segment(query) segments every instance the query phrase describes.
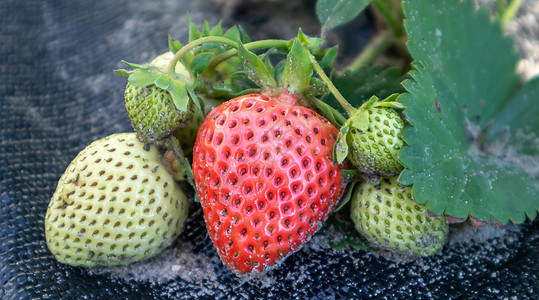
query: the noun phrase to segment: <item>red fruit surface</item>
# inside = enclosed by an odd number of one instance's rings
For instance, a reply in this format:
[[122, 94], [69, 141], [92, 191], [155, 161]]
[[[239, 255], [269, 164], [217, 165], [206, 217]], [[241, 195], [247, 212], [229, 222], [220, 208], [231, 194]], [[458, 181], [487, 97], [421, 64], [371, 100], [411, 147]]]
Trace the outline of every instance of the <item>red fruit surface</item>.
[[233, 99], [220, 105], [209, 114], [199, 129], [194, 148], [193, 163], [193, 173], [209, 234], [223, 262], [238, 274], [265, 270], [300, 248], [321, 226], [335, 206], [344, 188], [341, 166], [333, 163], [333, 147], [339, 130], [324, 118], [310, 109], [294, 104], [295, 98], [287, 94], [274, 99], [258, 94], [251, 94]]

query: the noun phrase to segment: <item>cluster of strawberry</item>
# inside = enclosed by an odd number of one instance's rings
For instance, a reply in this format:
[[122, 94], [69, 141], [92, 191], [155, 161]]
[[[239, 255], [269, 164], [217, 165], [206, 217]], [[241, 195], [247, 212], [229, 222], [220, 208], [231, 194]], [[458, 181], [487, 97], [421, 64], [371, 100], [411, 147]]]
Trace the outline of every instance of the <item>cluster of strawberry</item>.
[[[400, 134], [405, 124], [396, 110], [403, 108], [393, 96], [379, 102], [375, 96], [357, 109], [351, 107], [338, 93], [323, 70], [331, 67], [336, 51], [321, 48], [322, 40], [299, 33], [297, 38], [287, 41], [272, 40], [251, 42], [241, 28], [235, 27], [224, 33], [219, 25], [212, 29], [206, 23], [201, 31], [190, 25], [190, 43], [184, 46], [169, 38], [170, 51], [144, 65], [126, 63], [132, 70], [118, 70], [118, 74], [129, 77], [125, 92], [125, 104], [135, 132], [112, 136], [95, 142], [78, 155], [62, 177], [49, 206], [45, 221], [47, 242], [51, 252], [63, 263], [82, 266], [126, 264], [153, 256], [170, 244], [179, 233], [187, 216], [187, 201], [183, 190], [192, 186], [203, 210], [208, 233], [223, 262], [236, 273], [262, 272], [276, 265], [308, 242], [340, 204], [345, 202], [344, 191], [350, 189], [352, 219], [358, 231], [374, 245], [416, 255], [429, 255], [441, 250], [447, 231], [446, 218], [429, 215], [427, 209], [413, 201], [410, 188], [400, 186], [395, 178], [402, 170], [397, 154], [404, 144]], [[349, 115], [348, 121], [319, 99], [329, 91], [335, 94]], [[271, 55], [283, 57], [276, 65]]]

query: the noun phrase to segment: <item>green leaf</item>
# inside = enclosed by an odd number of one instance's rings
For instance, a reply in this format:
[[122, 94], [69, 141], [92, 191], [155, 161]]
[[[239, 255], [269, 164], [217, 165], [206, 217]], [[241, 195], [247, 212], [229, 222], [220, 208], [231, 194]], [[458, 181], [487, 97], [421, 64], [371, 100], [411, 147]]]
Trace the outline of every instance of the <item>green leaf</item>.
[[218, 24], [213, 28], [211, 30], [209, 34], [211, 35], [209, 36], [222, 36], [223, 34], [222, 24], [222, 20], [220, 20]]
[[277, 82], [282, 82], [282, 78], [286, 64], [287, 63], [286, 59], [283, 59], [276, 64], [274, 68], [274, 77]]
[[309, 43], [309, 38], [304, 33], [300, 27], [298, 33], [297, 37], [297, 41], [301, 43], [303, 45], [308, 45]]
[[346, 159], [348, 155], [349, 149], [347, 142], [347, 137], [350, 130], [350, 123], [347, 122], [342, 128], [341, 126], [333, 151], [334, 149], [334, 161], [340, 164], [341, 163]]
[[148, 69], [150, 68], [148, 64], [141, 64], [131, 63], [126, 61], [122, 61], [124, 64], [133, 69]]
[[269, 55], [265, 55], [265, 57], [263, 57], [263, 62], [267, 69], [270, 74], [274, 74], [275, 70], [275, 68], [272, 63]]
[[367, 131], [367, 130], [369, 126], [369, 114], [367, 110], [363, 109], [358, 109], [354, 115], [350, 117], [349, 121], [350, 127], [352, 127], [360, 131]]
[[179, 41], [172, 38], [170, 34], [168, 37], [168, 41], [169, 49], [173, 54], [175, 54], [183, 47], [181, 43]]
[[190, 70], [196, 75], [202, 73], [207, 67], [208, 66], [213, 55], [212, 53], [203, 53], [194, 57], [194, 58], [191, 62], [190, 66]]
[[466, 117], [472, 122], [483, 127], [497, 115], [518, 85], [519, 79], [514, 71], [519, 58], [514, 49], [512, 39], [504, 38], [500, 24], [492, 21], [486, 7], [482, 7], [479, 11], [475, 12], [475, 5], [473, 1], [467, 0], [458, 5], [452, 1], [446, 0], [435, 3], [423, 0], [421, 1], [408, 1], [403, 3], [407, 19], [405, 25], [410, 38], [408, 48], [417, 65], [421, 64], [429, 70], [437, 68], [439, 80], [455, 79], [454, 84], [448, 81], [443, 84], [459, 93], [459, 97], [452, 97], [462, 105], [466, 105]]
[[[187, 180], [190, 185], [195, 189], [195, 191], [197, 190], [196, 186], [192, 169], [191, 165], [188, 159], [188, 158], [185, 157], [184, 160], [184, 168], [187, 176]], [[198, 203], [199, 201], [200, 203], [200, 199], [198, 195], [198, 192], [195, 192], [195, 198], [194, 201]]]
[[172, 97], [175, 106], [180, 112], [184, 112], [187, 111], [187, 108], [190, 100], [185, 83], [181, 82], [182, 81], [172, 80], [168, 89]]
[[154, 85], [155, 83], [156, 87], [166, 90], [169, 88], [171, 82], [171, 78], [167, 76], [163, 75], [159, 75], [154, 81]]
[[199, 111], [204, 112], [204, 102], [199, 99], [193, 87], [194, 86], [190, 84], [186, 84], [186, 88], [190, 98], [193, 102]]
[[120, 76], [125, 77], [129, 76], [131, 73], [132, 72], [122, 69], [117, 69], [119, 70], [114, 70], [113, 72]]
[[223, 36], [231, 40], [236, 41], [241, 39], [241, 35], [237, 25], [234, 25], [234, 26], [228, 29]]
[[259, 86], [265, 89], [272, 87], [276, 87], [277, 85], [276, 81], [266, 67], [264, 63], [258, 56], [247, 49], [244, 46], [240, 41], [239, 44], [239, 55], [241, 60], [243, 61], [244, 67], [249, 77], [249, 79], [256, 83]]
[[358, 181], [355, 181], [350, 184], [349, 185], [347, 188], [348, 189], [345, 195], [340, 198], [339, 202], [334, 210], [334, 212], [337, 212], [341, 210], [350, 200], [353, 194], [354, 190], [359, 183]]
[[402, 94], [397, 93], [396, 93], [389, 95], [389, 96], [379, 102], [393, 102], [397, 101], [398, 97]]
[[204, 22], [201, 34], [202, 34], [203, 37], [206, 37], [210, 35], [210, 30], [209, 23], [208, 21], [204, 21]]
[[188, 24], [189, 30], [189, 42], [191, 42], [202, 37], [202, 35], [195, 25], [192, 22], [188, 13], [187, 15]]
[[241, 25], [238, 26], [241, 38], [242, 43], [248, 43], [252, 42], [251, 38], [248, 35], [246, 31], [245, 31]]
[[306, 91], [309, 87], [310, 79], [313, 72], [313, 68], [308, 54], [300, 42], [296, 39], [287, 57], [286, 63], [281, 80], [283, 87], [287, 88], [290, 93], [298, 93], [300, 94]]
[[439, 215], [444, 213], [452, 217], [461, 218], [472, 216], [477, 219], [487, 221], [493, 218], [503, 224], [508, 222], [521, 223], [528, 217], [534, 219], [539, 209], [539, 183], [522, 168], [506, 157], [494, 155], [480, 143], [481, 136], [492, 122], [497, 129], [503, 127], [496, 124], [518, 118], [507, 106], [516, 106], [533, 101], [523, 96], [512, 97], [520, 82], [514, 72], [518, 58], [515, 54], [511, 40], [505, 37], [499, 24], [491, 21], [489, 14], [484, 8], [476, 12], [474, 2], [467, 0], [456, 3], [452, 0], [408, 0], [403, 3], [406, 19], [405, 26], [409, 37], [408, 48], [413, 57], [416, 70], [412, 72], [412, 79], [403, 83], [408, 93], [398, 98], [405, 107], [404, 113], [411, 126], [404, 127], [403, 138], [407, 145], [400, 152], [400, 161], [406, 168], [398, 178], [403, 185], [413, 185], [413, 195], [416, 202], [427, 205], [432, 212]]
[[315, 95], [325, 95], [329, 93], [330, 93], [330, 91], [327, 85], [324, 81], [317, 77], [311, 77], [310, 83], [309, 93]]
[[373, 106], [377, 101], [378, 103], [379, 98], [376, 96], [374, 95], [370, 97], [369, 100], [368, 100], [363, 104], [364, 105], [362, 106], [367, 108]]
[[319, 19], [325, 29], [328, 30], [345, 23], [349, 21], [358, 16], [360, 12], [364, 10], [367, 5], [372, 1], [370, 0], [318, 0], [316, 8], [316, 12]]
[[131, 74], [128, 79], [128, 82], [137, 87], [145, 87], [150, 85], [154, 83], [154, 82], [160, 75], [149, 70], [142, 69], [138, 69], [131, 73]]
[[386, 98], [373, 104], [376, 107], [387, 107], [397, 109], [404, 109], [405, 107], [403, 104], [398, 102], [398, 98], [403, 94], [395, 93], [390, 95]]
[[326, 71], [326, 69], [332, 65], [337, 55], [338, 51], [338, 46], [336, 46], [329, 49], [328, 50], [323, 57], [319, 62], [320, 67]]
[[312, 96], [307, 96], [308, 101], [316, 107], [318, 113], [324, 117], [333, 124], [339, 127], [345, 123], [346, 119], [338, 112], [330, 106], [325, 103], [322, 101]]
[[496, 143], [499, 138], [504, 136], [506, 144], [517, 145], [521, 145], [521, 152], [525, 155], [539, 155], [539, 107], [538, 103], [539, 99], [539, 76], [532, 80], [528, 81], [519, 91], [515, 96], [510, 105], [506, 105], [500, 114], [488, 130], [485, 139], [485, 143]]

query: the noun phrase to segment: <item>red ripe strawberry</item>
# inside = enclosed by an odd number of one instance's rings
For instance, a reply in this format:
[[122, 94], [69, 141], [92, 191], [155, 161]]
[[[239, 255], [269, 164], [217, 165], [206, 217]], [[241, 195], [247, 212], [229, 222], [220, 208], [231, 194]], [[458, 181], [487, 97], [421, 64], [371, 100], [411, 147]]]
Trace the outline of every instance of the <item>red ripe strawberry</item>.
[[223, 262], [237, 273], [260, 272], [266, 270], [298, 249], [310, 239], [333, 210], [344, 188], [344, 184], [339, 165], [333, 163], [333, 147], [339, 130], [324, 118], [308, 108], [297, 105], [297, 99], [287, 94], [274, 98], [258, 94], [250, 94], [233, 99], [220, 105], [210, 113], [200, 127], [194, 148], [193, 163], [193, 174], [204, 213], [207, 228], [210, 236]]

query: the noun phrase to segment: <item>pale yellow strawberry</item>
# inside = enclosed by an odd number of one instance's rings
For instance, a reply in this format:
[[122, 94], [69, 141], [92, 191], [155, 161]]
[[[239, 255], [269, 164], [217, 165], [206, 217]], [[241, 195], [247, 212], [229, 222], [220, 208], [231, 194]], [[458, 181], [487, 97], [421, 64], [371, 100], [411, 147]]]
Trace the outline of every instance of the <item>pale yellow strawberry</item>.
[[109, 136], [94, 142], [79, 153], [61, 177], [48, 207], [45, 219], [45, 229], [47, 245], [52, 253], [60, 262], [75, 266], [106, 266], [127, 264], [152, 257], [171, 244], [181, 231], [188, 212], [188, 201], [186, 196], [169, 174], [161, 160], [161, 155], [156, 146], [145, 145], [139, 141], [134, 133], [123, 133]]

